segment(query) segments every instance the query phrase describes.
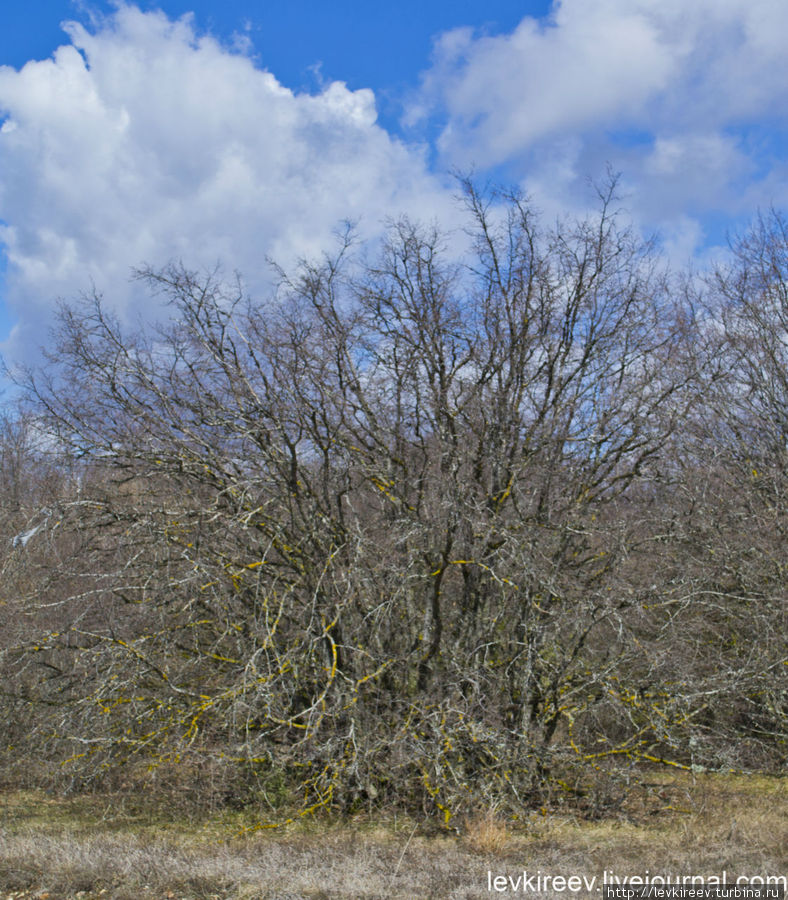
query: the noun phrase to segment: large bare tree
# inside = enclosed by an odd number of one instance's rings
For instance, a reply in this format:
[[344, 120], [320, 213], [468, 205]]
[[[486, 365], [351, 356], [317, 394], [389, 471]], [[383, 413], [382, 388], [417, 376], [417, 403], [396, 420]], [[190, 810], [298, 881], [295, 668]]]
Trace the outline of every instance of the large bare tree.
[[[619, 763], [716, 764], [737, 724], [716, 730], [712, 710], [776, 673], [776, 651], [724, 653], [726, 687], [706, 643], [730, 618], [743, 628], [738, 603], [707, 592], [702, 529], [729, 525], [696, 520], [698, 487], [714, 476], [705, 459], [706, 387], [722, 381], [697, 351], [700, 331], [653, 247], [620, 222], [613, 186], [601, 192], [598, 213], [546, 229], [521, 195], [483, 194], [466, 182], [469, 250], [452, 252], [458, 241], [402, 219], [369, 263], [345, 233], [337, 253], [284, 276], [274, 300], [248, 299], [240, 286], [172, 267], [138, 276], [171, 304], [169, 324], [133, 332], [123, 329], [98, 298], [64, 309], [48, 367], [28, 375], [27, 388], [42, 435], [81, 467], [80, 490], [60, 502], [57, 528], [47, 528], [25, 547], [43, 572], [23, 611], [34, 637], [6, 649], [6, 663], [28, 687], [20, 695], [41, 707], [37, 734], [83, 778], [134, 761], [214, 772], [226, 796], [275, 803], [282, 784], [301, 784], [302, 809], [397, 800], [450, 818], [469, 803], [532, 801], [554, 791], [573, 793], [593, 774]], [[724, 352], [737, 352], [730, 328]]]

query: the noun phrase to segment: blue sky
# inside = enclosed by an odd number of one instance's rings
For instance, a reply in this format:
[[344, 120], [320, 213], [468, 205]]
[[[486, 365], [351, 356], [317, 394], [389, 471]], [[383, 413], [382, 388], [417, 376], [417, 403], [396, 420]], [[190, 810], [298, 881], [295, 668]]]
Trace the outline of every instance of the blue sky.
[[[469, 25], [495, 34], [511, 31], [525, 15], [542, 16], [549, 12], [550, 3], [545, 0], [522, 2], [515, 0], [455, 0], [448, 2], [405, 0], [390, 4], [374, 4], [360, 0], [290, 0], [286, 2], [250, 2], [246, 0], [203, 0], [199, 2], [137, 3], [142, 11], [161, 9], [173, 19], [193, 12], [198, 30], [208, 31], [230, 44], [234, 34], [246, 34], [251, 40], [262, 65], [274, 72], [279, 80], [292, 89], [314, 89], [313, 66], [320, 64], [325, 79], [346, 81], [351, 88], [369, 87], [382, 92], [399, 90], [404, 86], [413, 86], [428, 61], [433, 36], [450, 29]], [[76, 2], [72, 0], [36, 0], [35, 4], [6, 0], [0, 11], [0, 62], [19, 67], [29, 60], [46, 58], [65, 38], [59, 23], [69, 19], [88, 21], [92, 15], [111, 15], [115, 4]]]
[[547, 215], [582, 213], [589, 201], [588, 179], [602, 177], [608, 164], [622, 173], [622, 199], [638, 228], [660, 233], [668, 257], [678, 265], [714, 258], [728, 230], [740, 228], [760, 207], [788, 205], [788, 70], [783, 49], [788, 32], [788, 5], [768, 0], [561, 0], [546, 2], [401, 0], [395, 4], [352, 2], [142, 2], [136, 5], [41, 0], [33, 4], [6, 0], [0, 8], [0, 339], [5, 356], [23, 358], [42, 342], [56, 302], [96, 287], [122, 316], [150, 312], [128, 277], [133, 266], [181, 259], [188, 265], [240, 269], [251, 286], [264, 290], [266, 255], [286, 262], [323, 249], [338, 221], [352, 217], [369, 238], [379, 233], [386, 217], [402, 214], [454, 224], [457, 215], [451, 171], [468, 171], [521, 186]]

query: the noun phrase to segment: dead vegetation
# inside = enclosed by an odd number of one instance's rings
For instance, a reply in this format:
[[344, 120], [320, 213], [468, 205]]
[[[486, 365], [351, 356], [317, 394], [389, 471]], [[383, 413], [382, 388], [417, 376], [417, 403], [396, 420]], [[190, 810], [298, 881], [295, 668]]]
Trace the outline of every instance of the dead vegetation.
[[[784, 778], [706, 775], [695, 778], [647, 772], [645, 784], [632, 789], [627, 811], [614, 818], [591, 822], [539, 811], [508, 822], [492, 808], [466, 820], [459, 833], [427, 833], [408, 818], [343, 820], [320, 816], [283, 830], [244, 832], [250, 813], [222, 814], [200, 821], [168, 818], [164, 811], [139, 801], [136, 809], [101, 796], [54, 799], [38, 793], [6, 792], [2, 797], [2, 832], [0, 836], [0, 888], [3, 898], [73, 898], [117, 900], [303, 900], [466, 900], [492, 896], [488, 879], [502, 876], [516, 880], [527, 873], [595, 878], [597, 887], [604, 877], [714, 875], [733, 881], [737, 877], [788, 875], [788, 792]], [[572, 894], [547, 890], [539, 896], [595, 896], [584, 889]]]
[[783, 772], [788, 744], [788, 692], [785, 541], [788, 530], [788, 227], [777, 214], [758, 222], [704, 287], [669, 272], [655, 245], [639, 236], [618, 212], [615, 179], [600, 188], [599, 209], [584, 219], [547, 225], [520, 194], [464, 188], [469, 244], [458, 256], [440, 230], [400, 220], [378, 249], [355, 247], [352, 232], [342, 235], [335, 255], [295, 267], [273, 298], [248, 298], [241, 284], [171, 266], [139, 276], [169, 307], [167, 326], [125, 327], [100, 295], [62, 308], [43, 366], [18, 376], [23, 405], [0, 429], [0, 680], [0, 774], [17, 787], [157, 793], [213, 810], [255, 807], [273, 824], [297, 797], [299, 815], [400, 811], [452, 828], [474, 819], [478, 846], [495, 846], [500, 828], [483, 817], [490, 807], [506, 820], [525, 808], [568, 808], [589, 819], [619, 811], [633, 770], [656, 762], [696, 770]]
[[788, 223], [774, 212], [733, 245], [730, 260], [701, 281], [668, 270], [654, 243], [644, 240], [619, 216], [613, 178], [595, 215], [546, 225], [521, 195], [464, 188], [470, 244], [458, 257], [448, 234], [401, 220], [378, 249], [357, 247], [348, 231], [333, 256], [299, 265], [271, 299], [246, 297], [242, 284], [172, 266], [139, 275], [168, 305], [167, 325], [125, 327], [100, 295], [62, 308], [43, 366], [18, 374], [20, 405], [0, 414], [0, 785], [4, 785], [0, 886], [10, 896], [112, 898], [469, 898], [507, 892], [552, 895], [549, 886], [525, 886], [526, 873], [586, 879], [593, 897], [606, 876], [785, 875], [788, 720], [788, 613], [785, 556], [788, 512]]

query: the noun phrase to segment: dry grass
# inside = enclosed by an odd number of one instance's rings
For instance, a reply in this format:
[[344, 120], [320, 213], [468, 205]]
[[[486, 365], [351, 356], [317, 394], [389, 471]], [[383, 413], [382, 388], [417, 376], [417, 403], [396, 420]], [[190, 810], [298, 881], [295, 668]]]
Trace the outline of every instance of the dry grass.
[[[518, 822], [504, 822], [493, 809], [468, 819], [458, 836], [421, 834], [412, 821], [393, 820], [385, 823], [313, 821], [287, 831], [236, 835], [241, 821], [218, 817], [201, 823], [172, 820], [150, 809], [94, 798], [55, 800], [39, 794], [14, 792], [1, 795], [0, 897], [99, 900], [341, 900], [465, 900], [500, 895], [488, 890], [488, 874], [516, 879], [523, 873], [595, 877], [599, 885], [605, 871], [619, 875], [722, 875], [786, 875], [788, 871], [788, 790], [784, 779], [704, 775], [698, 779], [653, 777], [648, 785], [632, 791], [628, 812], [614, 819], [585, 823], [570, 815], [528, 815]], [[585, 897], [588, 891], [558, 893], [548, 890], [539, 897]]]
[[461, 832], [466, 846], [474, 853], [488, 855], [496, 855], [501, 853], [506, 849], [509, 839], [509, 831], [507, 823], [497, 812], [495, 808], [491, 807], [485, 811], [466, 818]]

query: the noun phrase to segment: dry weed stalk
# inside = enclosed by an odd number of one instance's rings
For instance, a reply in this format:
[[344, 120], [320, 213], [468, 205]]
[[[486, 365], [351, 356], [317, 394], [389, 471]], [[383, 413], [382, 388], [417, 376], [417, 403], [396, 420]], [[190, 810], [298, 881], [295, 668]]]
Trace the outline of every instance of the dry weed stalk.
[[496, 807], [492, 804], [486, 811], [479, 811], [465, 819], [463, 832], [465, 845], [476, 853], [485, 854], [500, 854], [505, 848], [509, 839], [506, 821], [501, 817]]

